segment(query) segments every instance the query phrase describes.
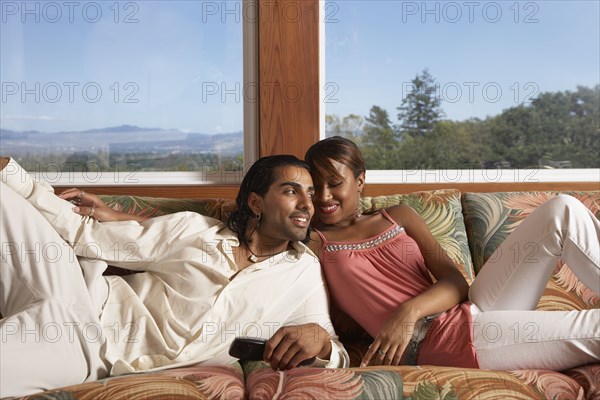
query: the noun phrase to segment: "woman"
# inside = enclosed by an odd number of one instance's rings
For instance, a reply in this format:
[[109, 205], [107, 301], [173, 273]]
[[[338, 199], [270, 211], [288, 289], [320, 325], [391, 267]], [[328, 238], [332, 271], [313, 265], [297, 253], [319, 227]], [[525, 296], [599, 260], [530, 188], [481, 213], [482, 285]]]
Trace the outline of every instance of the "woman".
[[470, 287], [415, 211], [404, 205], [394, 206], [372, 215], [360, 215], [360, 196], [365, 184], [365, 166], [360, 150], [352, 141], [340, 137], [332, 137], [316, 143], [307, 151], [305, 159], [311, 167], [316, 193], [313, 199], [316, 221], [312, 235], [312, 248], [320, 259], [333, 302], [358, 322], [375, 339], [361, 362], [363, 366], [371, 364], [396, 365], [403, 363], [437, 365], [505, 370], [531, 368], [560, 370], [600, 360], [600, 310], [565, 312], [548, 312], [532, 311], [538, 302], [559, 257], [569, 264], [580, 279], [595, 292], [600, 291], [599, 241], [600, 223], [580, 202], [569, 196], [559, 196], [535, 210], [496, 251], [513, 255], [515, 248], [530, 249], [533, 242], [537, 246], [536, 263], [531, 265], [531, 251], [517, 251], [522, 257], [491, 257]]

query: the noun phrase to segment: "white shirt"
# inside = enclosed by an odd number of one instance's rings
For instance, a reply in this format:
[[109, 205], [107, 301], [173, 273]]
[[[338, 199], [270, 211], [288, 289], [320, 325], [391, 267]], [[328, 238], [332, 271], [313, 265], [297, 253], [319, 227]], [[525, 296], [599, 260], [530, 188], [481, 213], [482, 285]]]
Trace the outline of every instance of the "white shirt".
[[[181, 212], [150, 219], [143, 222], [127, 221], [101, 223], [92, 218], [82, 217], [72, 211], [72, 204], [55, 196], [52, 187], [45, 182], [36, 182], [12, 159], [1, 173], [1, 180], [35, 206], [73, 248], [79, 258], [91, 295], [99, 308], [103, 334], [107, 344], [105, 358], [112, 365], [111, 375], [201, 363], [207, 365], [228, 364], [236, 360], [228, 355], [229, 346], [236, 336], [253, 336], [268, 339], [281, 327], [316, 322], [331, 334], [332, 353], [329, 361], [321, 363], [329, 367], [346, 367], [349, 363], [349, 357], [335, 335], [328, 313], [328, 298], [318, 259], [304, 244], [293, 241], [294, 248], [242, 269], [231, 282], [229, 279], [238, 272], [231, 248], [239, 245], [238, 239], [222, 222], [196, 213]], [[126, 276], [100, 276], [108, 264], [143, 272]]]

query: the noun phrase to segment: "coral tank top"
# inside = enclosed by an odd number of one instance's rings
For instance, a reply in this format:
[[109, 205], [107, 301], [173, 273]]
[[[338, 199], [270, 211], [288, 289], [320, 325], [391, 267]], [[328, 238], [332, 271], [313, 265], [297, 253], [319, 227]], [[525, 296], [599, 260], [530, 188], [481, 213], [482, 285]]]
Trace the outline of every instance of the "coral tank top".
[[[320, 231], [315, 230], [323, 241], [320, 261], [332, 299], [338, 307], [348, 314], [374, 338], [383, 325], [400, 305], [423, 292], [431, 286], [433, 282], [417, 244], [383, 209], [382, 214], [392, 225], [375, 237], [353, 242], [329, 242]], [[421, 365], [430, 365], [479, 368], [473, 343], [472, 317], [469, 302], [464, 302], [453, 307], [434, 320], [425, 338], [421, 344], [417, 361]]]

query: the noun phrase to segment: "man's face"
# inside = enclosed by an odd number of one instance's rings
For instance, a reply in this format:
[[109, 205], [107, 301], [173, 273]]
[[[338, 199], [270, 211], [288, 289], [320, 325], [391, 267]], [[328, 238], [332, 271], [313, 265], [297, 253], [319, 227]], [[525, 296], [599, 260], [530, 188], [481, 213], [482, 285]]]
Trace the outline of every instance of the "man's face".
[[257, 230], [263, 239], [274, 242], [282, 240], [299, 241], [305, 239], [311, 218], [314, 212], [312, 201], [312, 197], [315, 191], [312, 179], [308, 171], [304, 168], [293, 166], [277, 168], [275, 172], [276, 179], [270, 186], [268, 191], [262, 199], [261, 216], [260, 224]]

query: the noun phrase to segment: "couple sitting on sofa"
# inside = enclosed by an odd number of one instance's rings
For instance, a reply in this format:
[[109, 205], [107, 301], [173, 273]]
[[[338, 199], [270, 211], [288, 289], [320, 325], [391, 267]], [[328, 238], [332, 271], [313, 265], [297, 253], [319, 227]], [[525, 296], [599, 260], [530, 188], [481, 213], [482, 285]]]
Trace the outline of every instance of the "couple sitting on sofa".
[[[357, 208], [364, 181], [364, 164], [357, 146], [343, 138], [330, 138], [313, 145], [306, 156], [314, 179], [302, 162], [287, 156], [265, 157], [253, 165], [244, 179], [227, 228], [215, 220], [190, 213], [180, 213], [140, 222], [127, 221], [104, 224], [76, 214], [92, 215], [99, 220], [116, 220], [122, 217], [91, 196], [74, 189], [60, 195], [66, 199], [81, 199], [83, 203], [72, 212], [69, 203], [55, 197], [47, 184], [34, 184], [13, 161], [2, 172], [3, 243], [2, 248], [2, 338], [2, 395], [16, 395], [99, 378], [109, 373], [118, 374], [201, 362], [215, 364], [231, 362], [226, 350], [235, 336], [244, 335], [270, 337], [264, 357], [275, 368], [289, 368], [315, 355], [327, 366], [346, 366], [348, 358], [332, 330], [327, 313], [327, 298], [318, 262], [300, 241], [306, 238], [314, 204], [318, 229], [310, 235], [309, 247], [318, 255], [334, 302], [364, 327], [375, 339], [363, 360], [363, 365], [411, 363], [504, 369], [529, 368], [563, 369], [599, 360], [597, 310], [570, 312], [532, 312], [559, 257], [568, 262], [586, 285], [598, 292], [600, 268], [598, 263], [600, 223], [578, 201], [563, 195], [539, 208], [496, 251], [507, 250], [504, 257], [492, 257], [470, 288], [416, 213], [403, 205], [364, 217]], [[521, 342], [509, 331], [514, 322], [536, 324], [536, 338]], [[101, 277], [107, 262], [124, 268], [148, 272], [124, 277]], [[501, 339], [487, 344], [484, 329], [491, 322], [503, 329]], [[67, 360], [68, 371], [55, 369], [59, 357]], [[38, 381], [18, 382], [25, 370]], [[32, 261], [32, 246], [45, 256]], [[13, 190], [33, 204], [39, 212], [34, 211]], [[35, 343], [35, 327], [44, 344]], [[60, 245], [62, 237], [70, 246]]]

